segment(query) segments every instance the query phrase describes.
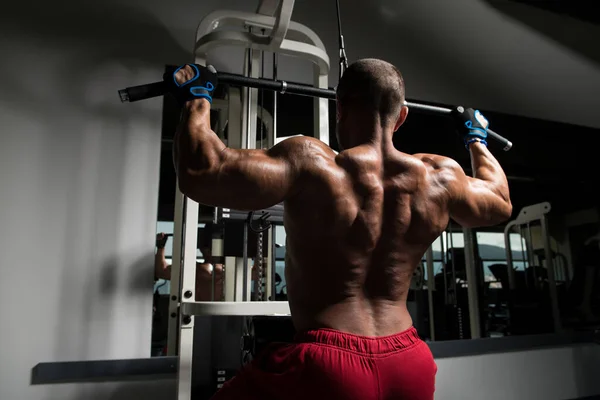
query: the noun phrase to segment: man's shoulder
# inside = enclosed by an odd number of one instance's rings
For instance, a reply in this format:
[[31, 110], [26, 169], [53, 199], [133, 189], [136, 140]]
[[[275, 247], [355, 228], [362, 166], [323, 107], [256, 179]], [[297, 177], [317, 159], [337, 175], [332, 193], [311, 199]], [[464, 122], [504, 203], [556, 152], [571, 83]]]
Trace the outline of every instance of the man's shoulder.
[[326, 144], [320, 140], [313, 137], [299, 135], [281, 138], [275, 147], [279, 148], [282, 151], [290, 153], [307, 155], [316, 153], [334, 157], [337, 153]]
[[272, 155], [277, 156], [277, 155], [285, 157], [297, 171], [306, 175], [307, 172], [311, 172], [321, 176], [326, 172], [336, 167], [336, 161], [337, 153], [326, 144], [316, 138], [305, 136], [294, 136], [279, 142], [276, 146], [272, 148]]
[[423, 163], [427, 167], [437, 170], [442, 169], [453, 170], [457, 168], [461, 168], [457, 161], [453, 159], [448, 157], [435, 154], [423, 153], [418, 153], [411, 156]]
[[465, 183], [464, 179], [465, 175], [464, 171], [460, 164], [454, 159], [444, 156], [433, 154], [426, 154], [422, 153], [413, 155], [417, 159], [421, 160], [427, 170], [426, 175], [426, 180], [432, 185], [446, 189], [442, 192], [447, 194], [454, 193], [455, 189], [462, 187]]

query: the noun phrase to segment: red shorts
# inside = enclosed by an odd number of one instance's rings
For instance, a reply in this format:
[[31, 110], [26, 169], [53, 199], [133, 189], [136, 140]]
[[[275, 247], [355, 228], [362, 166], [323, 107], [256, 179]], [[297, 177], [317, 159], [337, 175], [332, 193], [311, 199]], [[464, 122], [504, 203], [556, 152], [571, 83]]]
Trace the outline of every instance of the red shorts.
[[376, 338], [359, 336], [328, 329], [315, 330], [298, 334], [293, 344], [274, 343], [269, 346], [234, 378], [227, 382], [214, 396], [212, 400], [239, 399], [273, 400], [277, 399], [294, 400], [342, 399], [371, 400], [389, 399], [432, 400], [434, 396], [435, 377], [437, 368], [429, 347], [418, 336], [416, 329], [412, 328], [398, 334]]

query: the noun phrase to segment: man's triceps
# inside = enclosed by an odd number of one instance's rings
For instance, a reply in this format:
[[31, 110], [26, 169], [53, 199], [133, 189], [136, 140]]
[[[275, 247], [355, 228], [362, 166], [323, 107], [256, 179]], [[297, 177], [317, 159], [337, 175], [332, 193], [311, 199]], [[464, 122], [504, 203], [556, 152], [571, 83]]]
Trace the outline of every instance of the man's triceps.
[[200, 172], [190, 179], [186, 186], [187, 194], [193, 199], [204, 204], [243, 210], [255, 210], [269, 207], [284, 201], [289, 194], [293, 185], [293, 176], [290, 163], [286, 156], [279, 154], [275, 156], [268, 150], [245, 150], [226, 148], [223, 152], [220, 163], [214, 168]]

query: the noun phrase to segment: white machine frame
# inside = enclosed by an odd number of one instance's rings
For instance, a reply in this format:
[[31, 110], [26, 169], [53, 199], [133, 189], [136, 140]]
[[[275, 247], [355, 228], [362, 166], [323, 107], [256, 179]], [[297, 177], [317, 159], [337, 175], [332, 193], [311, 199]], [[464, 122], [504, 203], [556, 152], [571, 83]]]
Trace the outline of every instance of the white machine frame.
[[[481, 330], [479, 310], [479, 297], [476, 272], [475, 251], [473, 237], [473, 231], [469, 228], [462, 228], [464, 239], [465, 267], [467, 282], [467, 291], [469, 312], [470, 332], [470, 338], [473, 339], [481, 338]], [[426, 250], [425, 257], [425, 269], [427, 272], [427, 288], [430, 337], [432, 341], [435, 341], [435, 318], [433, 292], [437, 290], [434, 277], [434, 267], [433, 244]], [[442, 252], [444, 251], [444, 247], [442, 243]]]
[[[184, 196], [177, 185], [175, 202], [173, 255], [169, 312], [168, 355], [179, 355], [177, 400], [187, 400], [191, 399], [194, 316], [227, 315], [246, 316], [269, 315], [290, 315], [288, 302], [265, 301], [261, 302], [238, 301], [245, 297], [241, 291], [242, 284], [234, 289], [231, 284], [225, 284], [225, 302], [195, 302], [195, 279], [196, 247], [199, 205]], [[262, 0], [256, 13], [225, 10], [216, 11], [206, 16], [198, 26], [193, 54], [197, 64], [208, 65], [208, 51], [219, 46], [238, 46], [246, 49], [245, 76], [258, 77], [260, 52], [270, 52], [307, 59], [313, 62], [313, 86], [320, 88], [328, 88], [330, 63], [324, 44], [312, 29], [290, 20], [295, 0]], [[249, 88], [230, 88], [227, 108], [228, 146], [234, 148], [254, 148], [256, 144], [256, 123], [258, 90]], [[329, 99], [314, 98], [314, 122], [313, 136], [329, 145]], [[244, 274], [250, 280], [250, 274], [244, 273], [242, 260], [231, 257], [225, 257], [225, 282], [242, 281]], [[263, 121], [267, 127], [267, 146], [274, 146], [276, 139], [275, 116], [267, 115], [267, 119], [263, 110]], [[213, 254], [222, 254], [222, 240], [213, 240]], [[263, 30], [269, 35], [257, 36], [252, 33], [253, 29]], [[267, 296], [270, 292], [269, 272], [267, 273]], [[270, 245], [267, 257], [274, 257], [270, 250]], [[191, 247], [185, 243], [195, 243]], [[274, 241], [274, 228], [271, 232]], [[271, 121], [271, 130], [267, 121]], [[268, 269], [272, 263], [267, 262]]]
[[[549, 293], [551, 304], [553, 320], [553, 325], [555, 333], [562, 333], [563, 329], [561, 320], [556, 282], [556, 271], [552, 254], [547, 214], [551, 211], [551, 203], [544, 202], [525, 207], [521, 210], [517, 218], [506, 225], [504, 233], [509, 283], [509, 288], [514, 289], [516, 284], [514, 272], [512, 252], [510, 241], [510, 233], [515, 227], [519, 227], [535, 222], [540, 223], [542, 232], [546, 266], [547, 270]], [[532, 256], [528, 250], [527, 256], [531, 263]]]

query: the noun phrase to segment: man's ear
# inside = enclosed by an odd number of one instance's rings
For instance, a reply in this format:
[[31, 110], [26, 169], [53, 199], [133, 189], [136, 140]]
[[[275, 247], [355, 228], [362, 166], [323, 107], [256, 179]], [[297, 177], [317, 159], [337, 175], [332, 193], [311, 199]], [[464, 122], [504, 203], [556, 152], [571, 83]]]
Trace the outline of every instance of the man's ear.
[[398, 130], [400, 127], [405, 121], [407, 117], [409, 109], [408, 108], [405, 104], [401, 109], [399, 115], [399, 116], [394, 127], [394, 132]]

